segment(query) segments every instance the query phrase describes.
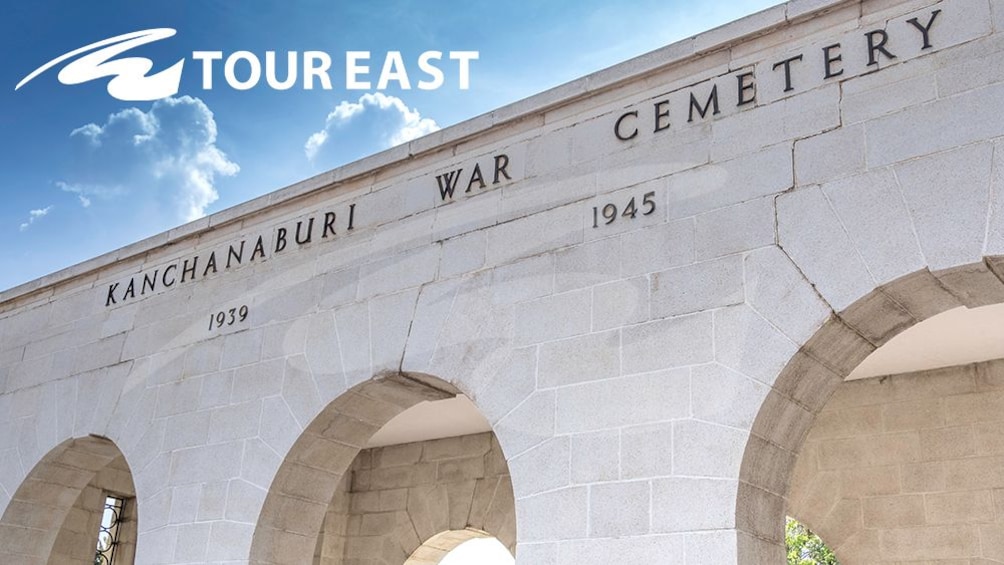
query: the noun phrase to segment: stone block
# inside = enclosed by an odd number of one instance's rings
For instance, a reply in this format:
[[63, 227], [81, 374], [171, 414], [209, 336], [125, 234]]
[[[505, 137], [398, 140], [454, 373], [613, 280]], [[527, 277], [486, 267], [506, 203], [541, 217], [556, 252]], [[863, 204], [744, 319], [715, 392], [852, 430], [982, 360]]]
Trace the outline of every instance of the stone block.
[[537, 369], [537, 347], [532, 347], [513, 349], [500, 359], [492, 357], [491, 371], [486, 374], [482, 381], [473, 387], [472, 395], [481, 411], [490, 422], [495, 422], [514, 408], [535, 390]]
[[860, 126], [845, 126], [821, 134], [796, 141], [794, 147], [795, 181], [800, 186], [822, 183], [861, 172], [865, 169], [864, 129]]
[[[517, 509], [517, 519], [520, 526], [520, 542], [558, 541], [572, 539], [581, 539], [587, 537], [588, 525], [588, 487], [570, 487], [520, 499]], [[555, 513], [554, 508], [562, 508], [563, 512]]]
[[783, 525], [785, 501], [783, 497], [754, 487], [740, 481], [738, 488], [735, 519], [737, 530], [756, 536], [766, 542], [779, 543], [783, 548]]
[[717, 310], [714, 314], [715, 347], [714, 360], [723, 365], [755, 379], [767, 385], [772, 385], [791, 358], [798, 350], [797, 346], [745, 304]]
[[230, 442], [214, 445], [177, 450], [172, 453], [170, 459], [170, 473], [169, 480], [171, 485], [181, 485], [197, 483], [204, 483], [229, 479], [239, 476], [241, 456], [243, 447], [241, 442]]
[[832, 311], [808, 281], [779, 247], [771, 246], [753, 251], [745, 255], [743, 264], [746, 300], [750, 306], [795, 343], [805, 343], [821, 326]]
[[190, 379], [173, 383], [157, 388], [157, 403], [156, 416], [166, 416], [194, 411], [198, 405], [198, 399], [200, 392], [201, 381], [197, 379]]
[[855, 124], [897, 112], [909, 107], [918, 106], [936, 99], [938, 94], [937, 83], [929, 78], [935, 63], [929, 60], [918, 59], [884, 69], [879, 73], [871, 73], [851, 78], [841, 83], [844, 89], [841, 101], [841, 115], [845, 124]]
[[950, 526], [928, 526], [926, 527], [894, 529], [880, 532], [879, 536], [881, 555], [884, 559], [906, 559], [910, 560], [933, 559], [947, 559], [959, 556], [975, 556], [979, 554], [979, 537], [977, 529], [961, 528]]
[[164, 438], [161, 448], [166, 451], [171, 451], [182, 448], [197, 447], [207, 444], [210, 430], [211, 411], [200, 411], [192, 413], [186, 413], [166, 418]]
[[914, 325], [917, 321], [901, 306], [882, 291], [877, 290], [860, 299], [839, 314], [840, 318], [852, 329], [874, 346], [879, 347], [903, 331]]
[[439, 268], [439, 277], [447, 278], [478, 270], [483, 267], [486, 256], [486, 234], [482, 231], [478, 231], [445, 240], [442, 244], [442, 251]]
[[[782, 192], [791, 188], [793, 180], [792, 165], [792, 151], [790, 143], [780, 143], [736, 158], [699, 167], [670, 176], [666, 186], [670, 219], [683, 218], [757, 199], [761, 197]], [[748, 171], [757, 171], [757, 175], [749, 175]]]
[[554, 283], [556, 293], [604, 283], [617, 279], [620, 269], [620, 240], [616, 238], [607, 238], [560, 250], [555, 255], [555, 276]]
[[587, 539], [567, 541], [561, 544], [557, 561], [558, 565], [573, 565], [592, 562], [613, 563], [623, 559], [625, 563], [684, 563], [686, 554], [685, 538], [678, 535], [647, 535], [647, 536], [598, 539]]
[[539, 391], [532, 394], [528, 398], [495, 424], [493, 428], [506, 452], [511, 455], [519, 454], [543, 442], [554, 434], [555, 424], [555, 393], [551, 391]]
[[738, 478], [748, 433], [735, 429], [693, 420], [686, 420], [674, 423], [673, 439], [674, 459], [674, 474], [686, 476], [733, 478]]
[[[401, 368], [424, 372], [429, 370], [428, 366], [439, 344], [442, 328], [449, 323], [449, 317], [461, 284], [459, 280], [452, 280], [439, 283], [426, 284], [420, 289], [409, 329]], [[389, 314], [392, 318], [408, 311], [409, 305], [406, 298], [402, 295], [401, 311], [395, 311], [392, 306]], [[337, 349], [329, 346], [328, 351]]]
[[652, 487], [647, 481], [635, 481], [592, 485], [589, 490], [589, 531], [591, 537], [603, 538], [632, 536], [649, 531], [652, 500]]
[[557, 433], [571, 433], [607, 429], [684, 418], [690, 416], [690, 369], [673, 369], [664, 371], [591, 382], [557, 390]]
[[694, 221], [689, 218], [626, 233], [621, 236], [621, 274], [628, 277], [662, 270], [672, 267], [688, 264], [694, 261]]
[[1004, 300], [1004, 283], [985, 263], [979, 262], [936, 271], [933, 274], [941, 285], [961, 303], [966, 306], [971, 308], [1000, 303]]
[[320, 290], [320, 298], [319, 309], [324, 310], [355, 301], [358, 292], [359, 268], [350, 268], [317, 275], [324, 280]]
[[999, 525], [991, 525], [987, 524], [979, 526], [979, 533], [981, 542], [982, 556], [987, 559], [977, 563], [983, 564], [983, 562], [988, 563], [992, 563], [997, 560], [1004, 558], [1004, 528]]
[[880, 407], [884, 429], [889, 432], [935, 428], [939, 428], [945, 426], [945, 415], [940, 398], [931, 398], [912, 401], [885, 404]]
[[975, 456], [977, 451], [974, 431], [971, 425], [920, 430], [921, 446], [921, 457], [925, 460], [943, 460]]
[[781, 247], [805, 275], [835, 311], [842, 310], [874, 288], [875, 283], [825, 196], [819, 188], [806, 188], [779, 196], [777, 202], [778, 239]]
[[995, 422], [983, 422], [974, 424], [974, 430], [976, 437], [976, 450], [979, 455], [1004, 455], [1004, 421], [997, 421]]
[[993, 148], [991, 144], [976, 144], [943, 153], [914, 160], [896, 167], [896, 172], [925, 257], [931, 269], [936, 270], [981, 260], [986, 228], [988, 208], [988, 192]]
[[736, 304], [744, 300], [743, 270], [742, 257], [737, 255], [672, 269], [656, 273], [651, 276], [651, 314], [654, 319], [693, 313]]
[[917, 462], [921, 460], [921, 446], [919, 434], [912, 431], [864, 438], [849, 438], [827, 442], [821, 446], [819, 462], [821, 469], [845, 469], [859, 467], [878, 467], [897, 464]]
[[613, 481], [620, 478], [621, 456], [621, 433], [616, 430], [573, 435], [571, 439], [571, 479], [573, 483], [591, 483]]
[[[974, 89], [958, 95], [907, 108], [902, 111], [865, 122], [865, 133], [868, 152], [867, 161], [869, 169], [967, 145], [971, 143], [1004, 135], [1004, 117], [984, 102], [999, 98], [1004, 90], [1004, 82]], [[958, 123], [967, 123], [969, 127], [957, 128]], [[902, 131], [912, 131], [909, 136], [902, 135]]]
[[921, 321], [933, 316], [961, 305], [957, 297], [947, 290], [936, 277], [925, 269], [902, 277], [881, 287], [880, 290], [889, 296], [909, 312], [914, 319]]
[[735, 503], [736, 491], [736, 481], [713, 479], [674, 478], [652, 481], [652, 531], [657, 533], [690, 532], [705, 530], [726, 530], [735, 527], [736, 519]]
[[504, 304], [519, 302], [549, 295], [553, 292], [555, 275], [554, 256], [550, 254], [545, 254], [495, 268], [492, 281], [492, 293], [493, 303]]
[[487, 232], [487, 266], [496, 266], [522, 258], [539, 254], [546, 251], [580, 243], [583, 239], [583, 220], [578, 208], [575, 204], [543, 212], [491, 228]]
[[958, 394], [950, 396], [944, 399], [944, 405], [947, 423], [953, 425], [980, 422], [996, 421], [1000, 420], [1004, 410], [1004, 392], [998, 391], [967, 394]]
[[563, 340], [545, 343], [540, 346], [537, 384], [538, 388], [547, 388], [616, 377], [620, 374], [621, 352], [621, 339], [619, 330], [584, 335]]
[[599, 331], [644, 322], [650, 318], [650, 280], [647, 275], [596, 286], [593, 290], [593, 331]]
[[633, 479], [670, 476], [673, 472], [673, 423], [658, 423], [653, 424], [623, 428], [620, 434], [620, 474], [623, 479]]
[[429, 233], [434, 242], [456, 237], [460, 235], [474, 233], [485, 228], [497, 225], [500, 220], [501, 203], [503, 195], [502, 190], [494, 190], [487, 193], [480, 194], [475, 198], [468, 198], [462, 207], [455, 204], [451, 206], [440, 206], [436, 209], [434, 222], [431, 230], [416, 229], [420, 237], [427, 237]]
[[867, 498], [862, 501], [863, 523], [866, 528], [885, 529], [925, 525], [925, 503], [924, 496], [918, 495], [898, 495]]
[[591, 325], [591, 310], [592, 294], [590, 289], [581, 289], [521, 303], [516, 306], [515, 316], [516, 320], [515, 339], [518, 346], [565, 338], [589, 332]]
[[760, 411], [758, 419], [770, 425], [757, 426], [757, 432], [760, 436], [783, 449], [796, 452], [808, 433], [814, 415], [804, 407], [771, 389], [767, 394]]
[[870, 343], [840, 320], [832, 316], [815, 335], [803, 346], [802, 351], [819, 361], [839, 376], [849, 375], [863, 360], [875, 350], [875, 346]]
[[439, 245], [433, 245], [397, 254], [365, 264], [360, 269], [358, 293], [359, 298], [363, 299], [421, 285], [435, 279], [439, 266], [441, 249]]
[[779, 496], [786, 496], [789, 491], [792, 471], [795, 465], [796, 455], [756, 435], [751, 434], [743, 458], [741, 473], [744, 482], [760, 490]]
[[647, 372], [670, 367], [678, 367], [711, 361], [713, 357], [712, 314], [708, 313], [698, 313], [627, 327], [622, 330], [622, 352], [621, 369], [624, 374]]
[[949, 524], [960, 525], [968, 523], [987, 522], [993, 522], [995, 514], [993, 500], [993, 493], [989, 490], [976, 491], [928, 494], [924, 496], [926, 509], [926, 521], [930, 524]]
[[946, 489], [946, 471], [944, 465], [940, 462], [924, 462], [913, 464], [906, 464], [901, 466], [902, 482], [902, 489], [904, 493], [913, 493], [938, 492]]
[[712, 124], [713, 143], [711, 156], [713, 161], [725, 160], [746, 153], [750, 153], [764, 147], [799, 138], [807, 137], [840, 126], [839, 103], [839, 85], [831, 84], [746, 111], [722, 118]]
[[988, 262], [998, 275], [1004, 273], [1003, 257], [1004, 253], [1004, 153], [1001, 149], [1001, 144], [998, 140], [994, 145], [994, 158], [990, 183], [990, 206], [988, 212], [987, 231], [984, 255], [988, 257]]
[[1000, 457], [980, 457], [974, 458], [944, 461], [946, 486], [953, 490], [976, 490], [992, 488], [1004, 488], [1004, 460]]
[[823, 531], [827, 531], [826, 537], [829, 543], [839, 546], [861, 529], [862, 501], [849, 499], [839, 500], [820, 526]]
[[891, 168], [884, 168], [826, 183], [822, 187], [823, 192], [837, 214], [851, 241], [876, 281], [883, 284], [926, 267], [926, 262], [920, 248], [910, 212], [904, 201], [899, 181]]
[[509, 465], [513, 479], [513, 490], [517, 498], [521, 498], [567, 486], [570, 482], [570, 439], [566, 436], [553, 438], [509, 460]]
[[483, 478], [486, 474], [484, 457], [478, 456], [461, 459], [455, 459], [439, 462], [436, 474], [436, 480], [441, 483], [455, 483]]
[[502, 187], [502, 198], [500, 204], [499, 222], [506, 222], [583, 200], [594, 196], [597, 191], [596, 175], [592, 171], [575, 168], [564, 168], [527, 181]]
[[768, 392], [767, 386], [744, 375], [717, 364], [710, 364], [692, 367], [691, 401], [694, 417], [701, 420], [747, 430], [751, 428], [760, 410], [761, 405]]
[[530, 543], [526, 544], [521, 544], [519, 549], [521, 558], [525, 558], [529, 562], [542, 565], [558, 565], [558, 544], [554, 543]]
[[704, 260], [775, 244], [775, 220], [774, 197], [768, 196], [701, 214], [696, 217], [695, 246], [697, 260]]

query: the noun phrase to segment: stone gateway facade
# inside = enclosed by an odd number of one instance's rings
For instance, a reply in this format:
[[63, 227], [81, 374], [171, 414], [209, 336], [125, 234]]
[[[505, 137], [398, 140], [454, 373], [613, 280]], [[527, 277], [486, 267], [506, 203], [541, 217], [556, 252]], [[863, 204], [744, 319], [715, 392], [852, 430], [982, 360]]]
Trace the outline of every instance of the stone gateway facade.
[[[433, 563], [468, 538], [495, 537], [524, 565], [635, 564], [784, 564], [784, 516], [796, 516], [824, 537], [843, 563], [1004, 564], [1004, 369], [995, 361], [861, 380], [846, 377], [893, 337], [944, 312], [1004, 302], [1004, 0], [794, 0], [763, 12], [0, 294], [0, 561], [5, 565], [92, 564], [99, 528], [116, 537], [114, 564], [392, 565]], [[462, 404], [477, 415], [478, 426], [450, 424]], [[448, 423], [446, 432], [408, 435], [432, 421]], [[374, 441], [393, 428], [398, 440]]]

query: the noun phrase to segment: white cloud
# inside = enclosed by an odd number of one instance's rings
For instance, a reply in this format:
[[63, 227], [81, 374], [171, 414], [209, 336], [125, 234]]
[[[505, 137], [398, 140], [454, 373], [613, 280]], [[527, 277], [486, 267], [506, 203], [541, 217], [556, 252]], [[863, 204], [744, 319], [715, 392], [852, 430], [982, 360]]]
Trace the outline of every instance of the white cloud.
[[323, 129], [312, 134], [304, 144], [306, 158], [314, 162], [322, 154], [332, 160], [343, 163], [366, 154], [398, 145], [441, 129], [432, 118], [423, 118], [417, 109], [410, 108], [399, 98], [378, 92], [364, 94], [356, 102], [342, 101], [328, 114]]
[[168, 204], [173, 208], [175, 220], [191, 221], [205, 215], [207, 207], [219, 198], [216, 183], [217, 176], [233, 176], [239, 172], [239, 166], [216, 146], [217, 128], [212, 111], [198, 98], [183, 96], [158, 100], [145, 112], [137, 108], [128, 108], [111, 115], [103, 125], [90, 123], [73, 130], [69, 136], [78, 141], [76, 148], [80, 154], [74, 172], [55, 184], [62, 190], [76, 195], [81, 205], [88, 208], [96, 198], [105, 200], [128, 195], [139, 200], [154, 200]]
[[61, 190], [65, 192], [72, 193], [76, 195], [82, 207], [86, 208], [90, 206], [92, 202], [88, 194], [93, 194], [100, 190], [101, 187], [88, 187], [77, 185], [73, 185], [60, 181], [56, 181], [55, 185]]
[[19, 227], [19, 231], [25, 231], [36, 221], [46, 216], [53, 208], [51, 205], [44, 208], [38, 209], [33, 209], [29, 211], [29, 216], [26, 222], [21, 223]]
[[305, 153], [308, 159], [313, 160], [323, 145], [324, 145], [328, 138], [328, 134], [327, 130], [321, 130], [323, 131], [316, 132], [309, 137], [305, 145]]

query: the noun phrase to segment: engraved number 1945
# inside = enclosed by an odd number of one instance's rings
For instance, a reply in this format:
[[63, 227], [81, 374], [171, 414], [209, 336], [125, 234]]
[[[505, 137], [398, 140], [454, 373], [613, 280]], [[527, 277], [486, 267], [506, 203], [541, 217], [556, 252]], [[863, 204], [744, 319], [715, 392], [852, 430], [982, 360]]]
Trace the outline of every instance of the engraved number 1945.
[[[622, 211], [619, 211], [617, 205], [612, 202], [601, 207], [593, 206], [593, 228], [599, 228], [602, 220], [603, 225], [608, 225], [613, 223], [619, 217], [635, 219], [639, 213], [636, 203], [636, 198], [632, 197]], [[643, 217], [652, 214], [656, 208], [655, 199], [654, 201], [655, 191], [644, 194], [641, 206], [646, 210], [639, 212]]]

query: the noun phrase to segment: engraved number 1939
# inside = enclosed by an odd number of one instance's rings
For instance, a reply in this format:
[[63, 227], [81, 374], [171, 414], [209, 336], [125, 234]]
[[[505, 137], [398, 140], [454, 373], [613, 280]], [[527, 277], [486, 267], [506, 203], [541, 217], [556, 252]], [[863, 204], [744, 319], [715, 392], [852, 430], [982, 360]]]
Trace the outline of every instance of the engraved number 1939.
[[225, 325], [230, 326], [236, 323], [245, 321], [249, 313], [249, 306], [243, 305], [238, 308], [232, 308], [226, 311], [220, 311], [210, 316], [209, 331], [223, 327]]

